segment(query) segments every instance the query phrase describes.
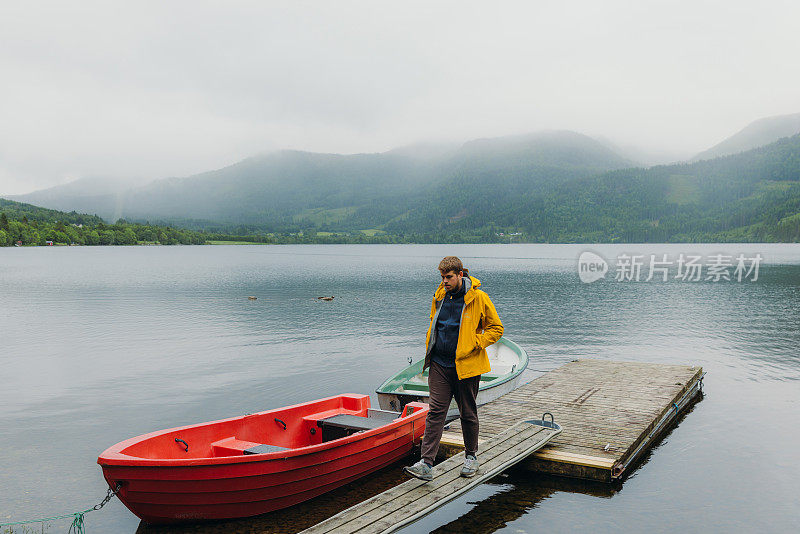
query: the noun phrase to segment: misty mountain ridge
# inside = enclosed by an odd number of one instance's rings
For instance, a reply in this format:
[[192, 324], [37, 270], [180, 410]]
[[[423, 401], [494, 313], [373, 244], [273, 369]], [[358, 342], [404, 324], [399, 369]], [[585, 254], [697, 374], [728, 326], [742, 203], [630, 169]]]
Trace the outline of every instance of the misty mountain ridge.
[[119, 218], [121, 198], [125, 192], [136, 186], [136, 180], [110, 180], [100, 177], [84, 177], [64, 184], [22, 195], [7, 196], [11, 199], [15, 199], [30, 204], [68, 212], [73, 211], [81, 213], [99, 213], [97, 210], [98, 206], [104, 206], [103, 217], [107, 220]]
[[[383, 153], [344, 155], [285, 150], [252, 157], [223, 168], [187, 177], [162, 179], [113, 195], [59, 195], [57, 188], [11, 197], [16, 200], [64, 210], [79, 209], [108, 219], [121, 217], [133, 220], [196, 220], [215, 221], [226, 224], [273, 225], [301, 221], [313, 210], [312, 219], [316, 219], [320, 210], [340, 210], [334, 218], [362, 209], [371, 210], [373, 202], [385, 206], [395, 206], [397, 198], [419, 199], [456, 177], [483, 175], [493, 181], [492, 174], [503, 175], [509, 170], [516, 174], [514, 180], [541, 182], [543, 173], [529, 170], [551, 168], [572, 170], [581, 175], [630, 166], [629, 162], [587, 136], [567, 131], [547, 131], [532, 134], [471, 141], [462, 145], [430, 144], [411, 145]], [[551, 177], [565, 174], [560, 171]]]
[[691, 153], [680, 151], [661, 150], [644, 148], [630, 144], [620, 144], [604, 136], [594, 136], [595, 139], [606, 147], [622, 157], [638, 164], [631, 166], [640, 166], [649, 167], [657, 165], [666, 165], [686, 161], [691, 157]]
[[475, 197], [466, 190], [457, 195], [440, 196], [433, 204], [416, 206], [402, 218], [388, 224], [384, 227], [390, 234], [440, 236], [459, 235], [467, 236], [483, 235], [514, 230], [534, 242], [640, 242], [697, 241], [722, 239], [747, 241], [785, 239], [789, 236], [800, 236], [800, 134], [747, 152], [715, 159], [646, 168], [626, 168], [593, 175], [569, 177], [545, 189], [487, 191]]
[[408, 157], [421, 160], [438, 159], [445, 159], [455, 154], [464, 144], [460, 142], [425, 142], [423, 141], [402, 146], [391, 149], [383, 154], [388, 154]]
[[[748, 151], [711, 160], [643, 168], [623, 168], [594, 173], [591, 166], [579, 169], [544, 166], [508, 166], [498, 172], [457, 164], [463, 160], [451, 159], [450, 174], [415, 195], [383, 197], [359, 207], [304, 209], [276, 222], [271, 232], [283, 233], [273, 239], [314, 239], [318, 232], [334, 232], [334, 236], [321, 238], [336, 242], [336, 231], [348, 242], [361, 242], [378, 231], [387, 242], [495, 242], [505, 240], [508, 232], [527, 242], [729, 242], [800, 241], [800, 134]], [[268, 157], [274, 166], [275, 161], [305, 162], [308, 158], [301, 153], [285, 153]], [[212, 230], [214, 221], [185, 221]], [[249, 161], [241, 164], [259, 166], [257, 161]], [[209, 179], [214, 186], [217, 182], [204, 175], [198, 179]]]
[[752, 122], [738, 132], [712, 147], [694, 156], [690, 161], [697, 161], [707, 159], [712, 159], [723, 156], [735, 154], [772, 143], [781, 138], [794, 136], [800, 132], [800, 113], [762, 118]]
[[456, 155], [464, 162], [482, 164], [489, 164], [493, 167], [531, 166], [569, 168], [593, 168], [603, 169], [635, 166], [634, 162], [627, 160], [589, 136], [566, 130], [546, 130], [528, 134], [472, 140], [464, 144]]
[[[163, 179], [113, 195], [57, 196], [55, 187], [48, 193], [59, 209], [96, 213], [110, 220], [121, 218], [207, 230], [238, 233], [347, 232], [375, 231], [401, 236], [416, 235], [421, 240], [458, 238], [491, 240], [491, 236], [514, 228], [535, 241], [618, 239], [671, 239], [675, 236], [712, 236], [735, 228], [764, 226], [792, 217], [799, 149], [797, 138], [783, 139], [761, 148], [726, 157], [645, 168], [624, 157], [604, 143], [572, 131], [550, 130], [527, 134], [474, 140], [461, 144], [418, 143], [381, 153], [344, 155], [285, 150], [255, 156], [226, 167], [188, 177]], [[749, 131], [782, 133], [763, 124], [791, 124], [791, 115], [788, 120], [769, 119]], [[759, 217], [772, 212], [772, 223]], [[16, 199], [35, 202], [24, 195]], [[735, 213], [740, 224], [730, 222]]]

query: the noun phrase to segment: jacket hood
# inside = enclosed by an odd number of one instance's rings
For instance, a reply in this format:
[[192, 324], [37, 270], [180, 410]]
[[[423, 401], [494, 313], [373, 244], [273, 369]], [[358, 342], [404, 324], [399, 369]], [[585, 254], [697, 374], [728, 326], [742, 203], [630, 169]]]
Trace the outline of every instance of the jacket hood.
[[[481, 283], [478, 279], [470, 275], [465, 278], [468, 278], [470, 282], [470, 286], [467, 291], [464, 299], [471, 298], [471, 293], [474, 293], [475, 290], [480, 287]], [[445, 291], [444, 286], [441, 282], [435, 293], [435, 297], [438, 301], [445, 296], [446, 290]]]

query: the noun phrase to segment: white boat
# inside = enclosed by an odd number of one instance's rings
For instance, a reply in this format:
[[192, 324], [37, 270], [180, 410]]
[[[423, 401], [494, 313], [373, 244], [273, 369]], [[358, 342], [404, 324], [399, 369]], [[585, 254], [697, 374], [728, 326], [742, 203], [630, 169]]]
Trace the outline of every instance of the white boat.
[[[514, 342], [502, 337], [500, 340], [486, 348], [491, 368], [490, 372], [482, 375], [476, 400], [479, 406], [487, 403], [517, 388], [522, 374], [528, 364], [528, 357], [526, 352]], [[423, 370], [424, 358], [403, 369], [385, 381], [376, 391], [381, 410], [401, 411], [407, 403], [416, 401], [428, 403], [429, 392], [428, 385], [428, 369]], [[452, 400], [446, 419], [451, 420], [457, 418], [459, 414], [457, 406]]]

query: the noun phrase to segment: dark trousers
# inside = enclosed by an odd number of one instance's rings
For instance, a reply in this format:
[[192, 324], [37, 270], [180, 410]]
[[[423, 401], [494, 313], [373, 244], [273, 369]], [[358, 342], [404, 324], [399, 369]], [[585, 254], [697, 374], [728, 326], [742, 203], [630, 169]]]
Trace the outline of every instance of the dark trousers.
[[455, 369], [442, 366], [436, 362], [432, 362], [429, 371], [429, 411], [426, 421], [426, 427], [421, 446], [421, 456], [423, 460], [432, 465], [437, 454], [449, 405], [454, 396], [459, 409], [462, 431], [466, 454], [476, 455], [478, 447], [478, 434], [479, 426], [477, 412], [476, 398], [480, 381], [480, 375], [459, 380]]

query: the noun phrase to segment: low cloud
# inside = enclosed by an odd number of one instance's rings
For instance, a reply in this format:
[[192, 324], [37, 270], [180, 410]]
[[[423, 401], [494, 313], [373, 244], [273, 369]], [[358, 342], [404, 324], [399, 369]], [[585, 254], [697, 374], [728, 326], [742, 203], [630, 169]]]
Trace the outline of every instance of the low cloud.
[[379, 151], [421, 140], [457, 140], [527, 132], [548, 128], [571, 129], [646, 148], [691, 153], [706, 149], [758, 117], [799, 111], [796, 93], [800, 78], [795, 59], [800, 51], [795, 29], [800, 9], [793, 3], [767, 2], [751, 8], [696, 1], [653, 5], [610, 2], [533, 3], [466, 5], [460, 2], [387, 4], [367, 2], [220, 3], [144, 2], [19, 3], [4, 8], [0, 23], [0, 66], [5, 80], [0, 89], [0, 194], [22, 193], [82, 176], [150, 180], [166, 176], [186, 175], [230, 164], [252, 154], [282, 148], [345, 153]]

